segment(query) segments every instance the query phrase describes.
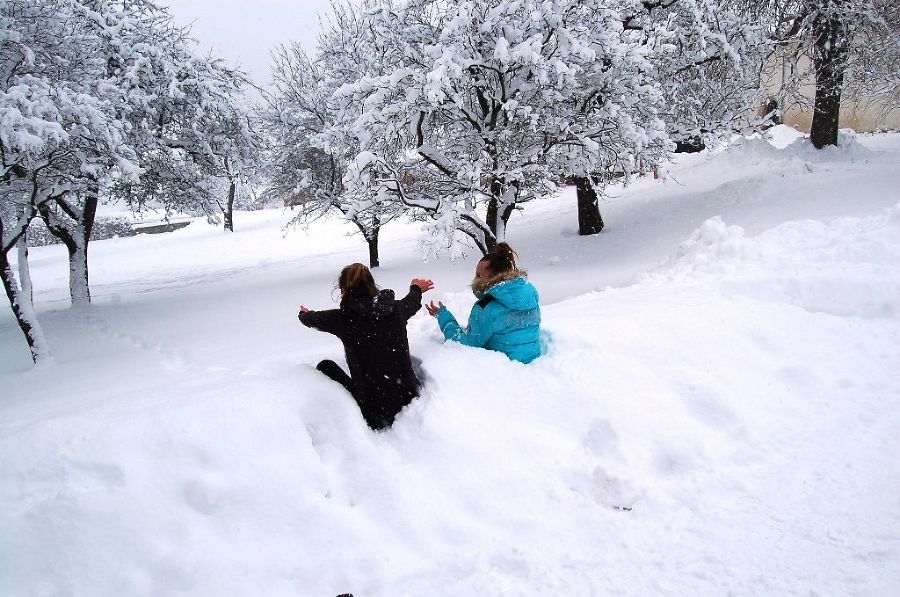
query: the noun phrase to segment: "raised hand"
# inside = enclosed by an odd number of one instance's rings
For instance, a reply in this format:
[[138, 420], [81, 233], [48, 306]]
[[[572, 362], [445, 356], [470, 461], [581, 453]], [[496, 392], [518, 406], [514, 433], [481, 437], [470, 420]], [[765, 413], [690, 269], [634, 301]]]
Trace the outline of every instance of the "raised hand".
[[306, 313], [310, 311], [311, 310], [306, 307], [301, 305], [299, 313]]
[[435, 316], [440, 309], [444, 307], [444, 304], [439, 300], [436, 306], [433, 301], [425, 305], [427, 311], [431, 316]]
[[434, 283], [429, 279], [413, 279], [410, 284], [419, 287], [423, 293], [434, 288]]

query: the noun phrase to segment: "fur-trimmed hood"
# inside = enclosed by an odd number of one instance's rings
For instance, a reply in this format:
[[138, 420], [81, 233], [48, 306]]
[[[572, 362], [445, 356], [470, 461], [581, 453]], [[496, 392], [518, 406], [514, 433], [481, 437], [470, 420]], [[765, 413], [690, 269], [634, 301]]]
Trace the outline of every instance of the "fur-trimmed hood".
[[500, 274], [484, 280], [476, 278], [472, 283], [473, 292], [480, 299], [489, 295], [512, 311], [525, 311], [539, 308], [539, 296], [536, 288], [526, 278], [526, 273], [518, 270]]
[[518, 270], [511, 270], [483, 279], [478, 277], [474, 278], [470, 285], [473, 292], [478, 298], [483, 297], [490, 289], [498, 284], [519, 278], [526, 278], [528, 274], [524, 271]]

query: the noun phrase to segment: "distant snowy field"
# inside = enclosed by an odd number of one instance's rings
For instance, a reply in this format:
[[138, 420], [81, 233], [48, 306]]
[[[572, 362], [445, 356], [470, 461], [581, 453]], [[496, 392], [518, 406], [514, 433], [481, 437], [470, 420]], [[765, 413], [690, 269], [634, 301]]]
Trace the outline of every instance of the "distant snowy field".
[[[900, 595], [900, 134], [867, 136], [838, 149], [815, 153], [782, 126], [770, 140], [744, 140], [714, 154], [683, 156], [666, 181], [640, 179], [600, 205], [608, 227], [596, 237], [578, 237], [573, 191], [530, 204], [510, 221], [509, 238], [541, 294], [548, 352], [529, 366], [497, 354], [444, 343], [424, 310], [409, 322], [412, 352], [424, 360], [428, 387], [386, 433], [369, 432], [349, 395], [312, 368], [320, 358], [342, 358], [338, 341], [298, 325], [297, 307], [331, 308], [337, 272], [345, 264], [366, 259], [366, 245], [339, 221], [326, 221], [283, 235], [288, 211], [238, 213], [234, 235], [199, 222], [171, 234], [96, 241], [89, 250], [93, 307], [84, 311], [69, 310], [65, 251], [59, 246], [31, 250], [35, 302], [56, 363], [35, 369], [8, 307], [0, 316], [0, 595], [290, 595], [371, 597], [405, 595]], [[441, 299], [463, 320], [474, 299], [466, 289], [477, 259], [421, 261], [418, 224], [396, 224], [384, 231], [378, 283], [402, 292], [412, 277], [431, 276], [438, 286], [425, 299]]]

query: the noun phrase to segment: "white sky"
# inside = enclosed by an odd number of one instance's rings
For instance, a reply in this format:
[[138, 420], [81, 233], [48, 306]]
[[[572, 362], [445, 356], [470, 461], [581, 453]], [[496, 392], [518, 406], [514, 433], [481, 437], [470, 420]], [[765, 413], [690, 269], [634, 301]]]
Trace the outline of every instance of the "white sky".
[[224, 58], [232, 65], [237, 65], [251, 76], [258, 85], [265, 85], [270, 79], [270, 50], [277, 45], [298, 41], [310, 52], [314, 49], [316, 34], [319, 28], [318, 14], [324, 14], [330, 5], [329, 0], [197, 0], [160, 0], [160, 4], [168, 6], [178, 25], [192, 25], [192, 36], [198, 40], [201, 52], [205, 52], [211, 49], [214, 55]]

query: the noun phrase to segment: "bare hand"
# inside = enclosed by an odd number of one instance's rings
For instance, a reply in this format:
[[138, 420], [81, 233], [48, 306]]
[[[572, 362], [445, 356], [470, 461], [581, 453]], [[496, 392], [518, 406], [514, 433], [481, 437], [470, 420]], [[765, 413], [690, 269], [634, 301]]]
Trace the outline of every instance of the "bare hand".
[[309, 311], [311, 310], [304, 306], [301, 306], [300, 309], [300, 313], [304, 313], [311, 312]]
[[423, 293], [434, 288], [434, 283], [429, 279], [413, 279], [410, 284], [411, 285], [418, 286]]
[[444, 305], [442, 302], [438, 301], [437, 305], [434, 304], [434, 301], [433, 301], [425, 305], [426, 309], [431, 316], [435, 316], [440, 309], [444, 307]]

